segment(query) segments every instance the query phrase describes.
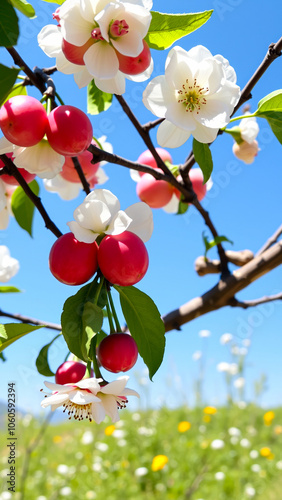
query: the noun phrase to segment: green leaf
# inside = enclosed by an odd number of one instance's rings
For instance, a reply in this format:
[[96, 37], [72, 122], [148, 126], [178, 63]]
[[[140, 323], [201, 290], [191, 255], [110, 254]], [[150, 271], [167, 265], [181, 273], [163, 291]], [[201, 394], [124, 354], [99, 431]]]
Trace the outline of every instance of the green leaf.
[[224, 236], [219, 236], [214, 238], [214, 240], [208, 241], [208, 239], [205, 235], [203, 232], [203, 235], [202, 235], [205, 247], [205, 259], [208, 251], [215, 246], [220, 243], [226, 241], [224, 242], [228, 242], [233, 245], [233, 241]]
[[241, 136], [241, 130], [239, 126], [235, 126], [229, 129], [225, 128], [222, 130], [226, 133], [230, 134], [237, 143], [240, 144], [244, 142]]
[[23, 84], [19, 83], [13, 86], [11, 90], [1, 104], [1, 105], [5, 103], [6, 101], [12, 97], [19, 95], [27, 95], [27, 88]]
[[181, 192], [181, 195], [178, 207], [178, 211], [177, 211], [176, 215], [181, 215], [187, 212], [188, 208], [189, 208], [189, 204], [187, 202], [183, 202], [184, 196]]
[[195, 159], [202, 171], [204, 178], [204, 183], [206, 183], [210, 177], [213, 169], [213, 162], [211, 152], [209, 146], [205, 144], [199, 142], [195, 139], [193, 139], [193, 151]]
[[84, 286], [74, 295], [70, 297], [65, 301], [61, 318], [62, 330], [63, 335], [70, 351], [80, 359], [87, 361], [89, 360], [88, 355], [91, 340], [99, 330], [97, 329], [102, 327], [103, 317], [102, 309], [105, 304], [105, 298], [102, 292], [99, 297], [98, 305], [91, 304], [91, 298], [94, 298], [98, 286], [96, 281]]
[[55, 340], [60, 337], [60, 334], [53, 338], [51, 342], [50, 342], [41, 349], [37, 357], [36, 362], [36, 366], [39, 373], [47, 377], [52, 376], [56, 375], [55, 374], [50, 368], [48, 360], [48, 352], [50, 347]]
[[0, 5], [0, 46], [9, 47], [16, 45], [18, 39], [19, 33], [18, 18], [16, 13], [14, 9], [9, 0], [1, 0]]
[[62, 5], [63, 4], [65, 0], [41, 0], [47, 3], [55, 3], [59, 5]]
[[3, 353], [1, 351], [0, 355], [0, 359], [4, 362], [6, 361], [6, 359]]
[[[14, 192], [12, 196], [11, 205], [12, 210], [16, 220], [18, 224], [32, 236], [32, 226], [34, 211], [35, 206], [29, 198], [25, 193], [20, 185]], [[36, 180], [33, 180], [29, 185], [32, 191], [38, 196], [39, 192], [39, 186]]]
[[6, 100], [11, 92], [12, 92], [13, 86], [17, 78], [19, 71], [18, 69], [12, 68], [7, 67], [1, 64], [0, 65], [0, 105], [2, 105]]
[[163, 358], [165, 346], [165, 330], [164, 325], [157, 307], [151, 298], [143, 292], [132, 286], [124, 287], [118, 286], [114, 286], [120, 296], [120, 301], [125, 320], [132, 336], [135, 340], [137, 344], [139, 353], [143, 359], [149, 370], [149, 374], [151, 381], [153, 376], [161, 365]]
[[7, 324], [0, 324], [0, 351], [1, 353], [4, 349], [17, 340], [27, 334], [43, 327], [41, 326], [34, 326], [29, 324], [13, 323]]
[[91, 343], [91, 341], [94, 337], [102, 328], [104, 315], [102, 310], [99, 306], [95, 304], [90, 302], [86, 302], [84, 306], [82, 317], [83, 328], [82, 333], [82, 351], [85, 357], [89, 358]]
[[274, 134], [280, 143], [282, 144], [282, 89], [273, 92], [268, 95], [261, 100], [258, 104], [258, 108], [254, 115], [258, 117], [265, 118], [268, 122]]
[[32, 5], [25, 0], [10, 0], [10, 1], [14, 8], [18, 9], [19, 11], [27, 17], [29, 18], [33, 18], [37, 16], [35, 16], [35, 11]]
[[21, 290], [13, 286], [0, 286], [0, 293], [14, 293], [21, 292]]
[[189, 14], [169, 14], [151, 11], [152, 17], [151, 23], [147, 35], [145, 39], [151, 48], [159, 50], [164, 50], [171, 46], [174, 42], [191, 33], [200, 27], [210, 18], [213, 11], [210, 10], [202, 12]]
[[111, 106], [112, 102], [113, 95], [102, 91], [96, 87], [93, 79], [87, 87], [87, 113], [92, 114], [90, 115], [95, 115], [107, 110]]

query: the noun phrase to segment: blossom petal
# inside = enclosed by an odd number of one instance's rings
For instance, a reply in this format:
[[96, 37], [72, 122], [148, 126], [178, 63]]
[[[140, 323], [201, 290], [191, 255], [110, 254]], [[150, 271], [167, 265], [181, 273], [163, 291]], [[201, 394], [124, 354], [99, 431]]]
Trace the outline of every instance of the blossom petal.
[[125, 76], [122, 72], [118, 71], [116, 75], [112, 78], [108, 79], [99, 78], [95, 78], [95, 84], [98, 88], [104, 92], [113, 94], [122, 95], [125, 91]]
[[175, 92], [169, 88], [164, 75], [156, 77], [150, 82], [146, 88], [143, 93], [143, 103], [147, 109], [157, 116], [160, 117], [165, 117], [167, 107], [166, 102], [175, 102]]
[[115, 76], [119, 69], [119, 64], [117, 56], [114, 49], [106, 42], [102, 41], [98, 41], [91, 46], [85, 53], [83, 58], [88, 71], [96, 78], [103, 79], [111, 79]]
[[177, 213], [178, 211], [179, 204], [179, 200], [175, 193], [173, 193], [172, 197], [169, 203], [163, 207], [162, 207], [165, 212], [170, 213]]
[[69, 400], [69, 397], [67, 393], [57, 393], [43, 399], [41, 403], [41, 406], [44, 408], [50, 405], [56, 405], [57, 407], [62, 405], [65, 402]]
[[107, 230], [105, 230], [105, 234], [112, 235], [117, 235], [127, 230], [132, 220], [124, 211], [119, 211], [112, 219]]
[[92, 81], [93, 77], [89, 72], [86, 67], [83, 67], [83, 69], [79, 71], [77, 71], [74, 75], [74, 79], [79, 88], [82, 88], [86, 86]]
[[259, 132], [259, 126], [257, 122], [255, 117], [251, 117], [249, 118], [245, 118], [240, 122], [239, 126], [241, 133], [241, 135], [242, 139], [250, 144], [255, 140]]
[[67, 200], [71, 200], [77, 197], [80, 193], [81, 187], [79, 183], [75, 183], [69, 182], [65, 179], [59, 174], [51, 179], [43, 179], [44, 186], [46, 190], [50, 192], [57, 193], [62, 199]]
[[111, 418], [113, 423], [114, 423], [120, 420], [120, 419], [118, 411], [118, 407], [116, 399], [113, 395], [103, 395], [102, 398], [102, 403], [106, 414]]
[[84, 405], [86, 404], [100, 402], [101, 400], [96, 396], [92, 393], [87, 392], [82, 390], [77, 390], [70, 394], [69, 397], [70, 401], [78, 405]]
[[191, 134], [191, 132], [186, 130], [181, 129], [172, 123], [165, 119], [160, 125], [157, 132], [157, 140], [160, 146], [173, 148], [178, 147], [182, 145], [187, 141]]
[[129, 31], [126, 35], [111, 40], [112, 44], [117, 51], [122, 54], [126, 56], [133, 57], [137, 57], [143, 50], [143, 40], [142, 36], [137, 33], [133, 31]]
[[33, 147], [17, 148], [14, 151], [15, 158], [13, 163], [20, 168], [25, 168], [29, 173], [34, 173], [41, 178], [45, 178], [49, 179], [55, 177], [62, 169], [65, 159], [64, 157], [52, 149], [47, 140], [43, 139]]
[[203, 61], [201, 60], [211, 57], [213, 57], [210, 51], [205, 47], [201, 45], [199, 45], [190, 49], [187, 53], [188, 57], [200, 63]]
[[131, 179], [135, 182], [139, 182], [140, 178], [141, 178], [140, 174], [141, 173], [137, 170], [130, 169], [130, 175]]
[[78, 387], [82, 389], [88, 389], [96, 394], [99, 389], [100, 391], [100, 387], [99, 382], [102, 382], [103, 380], [104, 379], [100, 378], [97, 379], [93, 377], [91, 378], [86, 378], [81, 380], [76, 384], [77, 386]]
[[102, 422], [104, 419], [106, 415], [106, 413], [102, 403], [93, 403], [91, 407], [91, 411], [93, 418], [98, 424]]
[[55, 25], [45, 25], [39, 33], [37, 38], [39, 46], [44, 52], [47, 56], [52, 57], [56, 57], [61, 51], [62, 40], [63, 36], [62, 37], [61, 31], [59, 27]]
[[213, 142], [217, 136], [218, 130], [218, 128], [210, 128], [199, 123], [198, 125], [197, 123], [195, 130], [193, 131], [193, 135], [195, 139], [199, 142], [208, 144], [209, 143]]
[[92, 181], [94, 180], [95, 184], [99, 184], [100, 185], [105, 183], [109, 178], [106, 174], [103, 168], [99, 167], [99, 168], [96, 173], [94, 178], [93, 177]]
[[85, 44], [89, 39], [92, 31], [94, 27], [94, 21], [88, 21], [81, 16], [80, 8], [80, 4], [76, 0], [72, 1], [73, 0], [64, 3], [60, 8], [60, 22], [62, 35], [65, 40], [70, 43], [77, 46], [81, 46]]
[[80, 224], [83, 228], [88, 229], [96, 233], [103, 233], [109, 225], [111, 218], [111, 213], [107, 205], [103, 202], [99, 200], [92, 200], [86, 201], [79, 206], [74, 212], [74, 218], [78, 224]]
[[124, 377], [120, 377], [116, 380], [107, 384], [104, 386], [100, 387], [100, 391], [104, 394], [109, 394], [117, 396], [121, 395], [121, 394], [124, 389], [129, 378], [128, 376], [122, 376]]
[[4, 154], [8, 153], [13, 152], [13, 148], [14, 150], [15, 148], [14, 144], [9, 141], [5, 136], [4, 136], [0, 138], [0, 154]]
[[235, 71], [233, 67], [231, 66], [230, 65], [228, 60], [221, 55], [217, 55], [213, 57], [223, 65], [226, 79], [231, 82], [235, 84], [237, 80], [237, 76]]
[[68, 393], [75, 388], [75, 385], [66, 385], [58, 384], [51, 382], [46, 381], [45, 380], [44, 385], [53, 392], [66, 393]]
[[110, 191], [106, 189], [96, 189], [87, 195], [84, 202], [86, 202], [94, 200], [98, 200], [106, 204], [111, 214], [111, 215], [115, 215], [120, 209], [120, 203], [117, 197]]
[[78, 223], [74, 221], [71, 221], [67, 223], [67, 224], [71, 231], [74, 235], [77, 240], [86, 243], [91, 243], [95, 242], [99, 235], [99, 233], [96, 233], [88, 229], [82, 228]]
[[153, 222], [153, 216], [151, 208], [147, 204], [143, 202], [138, 202], [128, 207], [125, 211], [128, 216], [132, 219], [132, 221], [127, 229], [141, 238], [144, 242], [148, 241], [151, 237], [153, 230], [154, 225]]

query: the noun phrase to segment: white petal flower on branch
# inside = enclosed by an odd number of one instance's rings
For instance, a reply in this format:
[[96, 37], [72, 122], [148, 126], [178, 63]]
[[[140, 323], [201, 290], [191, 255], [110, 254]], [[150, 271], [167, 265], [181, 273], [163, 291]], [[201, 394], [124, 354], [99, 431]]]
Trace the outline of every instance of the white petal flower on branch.
[[69, 384], [63, 385], [47, 382], [45, 382], [46, 387], [52, 391], [50, 395], [45, 396], [40, 405], [44, 408], [51, 406], [52, 412], [62, 405], [71, 419], [72, 415], [77, 421], [86, 418], [90, 421], [94, 420], [98, 423], [101, 423], [107, 415], [111, 418], [113, 422], [117, 422], [119, 419], [118, 409], [125, 408], [127, 401], [127, 395], [133, 395], [139, 397], [139, 394], [135, 391], [126, 387], [129, 377], [125, 376], [103, 386], [103, 379], [89, 378], [84, 379], [74, 384]]
[[21, 147], [13, 144], [4, 137], [0, 138], [0, 155], [9, 152], [13, 153], [14, 157], [13, 163], [19, 168], [24, 168], [29, 172], [36, 175], [41, 178], [46, 178], [50, 179], [56, 176], [62, 169], [63, 164], [65, 160], [64, 157], [53, 150], [46, 139], [42, 139], [39, 143], [34, 146], [28, 147]]
[[19, 268], [19, 261], [11, 256], [8, 247], [4, 245], [0, 245], [0, 282], [5, 283], [7, 282], [18, 272]]
[[81, 185], [78, 183], [74, 183], [70, 182], [65, 179], [59, 174], [54, 177], [55, 178], [49, 179], [44, 179], [43, 181], [45, 189], [50, 192], [56, 193], [64, 200], [71, 200], [77, 197], [81, 190]]
[[256, 117], [248, 116], [246, 113], [247, 118], [243, 118], [240, 122], [238, 126], [239, 131], [241, 135], [243, 142], [237, 143], [236, 141], [233, 145], [232, 150], [235, 156], [242, 161], [247, 164], [253, 163], [255, 158], [257, 155], [259, 150], [259, 146], [256, 138], [259, 132], [259, 126], [257, 122]]
[[[86, 86], [93, 78], [97, 87], [104, 92], [122, 94], [125, 90], [125, 78], [129, 77], [119, 70], [119, 60], [116, 52], [129, 57], [136, 57], [143, 51], [143, 40], [147, 33], [151, 22], [151, 14], [148, 7], [152, 3], [139, 0], [131, 1], [117, 0], [110, 2], [106, 0], [93, 1], [89, 0], [66, 0], [57, 11], [55, 18], [59, 21], [59, 25], [46, 25], [38, 35], [38, 44], [49, 57], [56, 57], [56, 64], [59, 71], [68, 74], [73, 73], [76, 82], [80, 88]], [[128, 78], [138, 81], [142, 81], [150, 77], [153, 67], [151, 58], [151, 64], [142, 74]], [[66, 51], [65, 43], [73, 45], [70, 50], [80, 54], [72, 59]]]
[[229, 333], [227, 333], [223, 334], [220, 338], [220, 342], [223, 346], [224, 345], [228, 343], [231, 342], [232, 338], [233, 340], [233, 335]]
[[141, 202], [132, 205], [124, 211], [120, 210], [120, 203], [117, 197], [108, 190], [102, 189], [96, 189], [87, 195], [84, 201], [74, 212], [74, 220], [67, 224], [77, 240], [87, 243], [93, 243], [100, 234], [117, 235], [127, 230], [137, 234], [143, 241], [147, 241], [151, 236], [153, 228], [152, 217], [152, 211], [145, 203]]
[[165, 75], [154, 78], [148, 85], [143, 94], [143, 103], [154, 115], [165, 119], [158, 128], [157, 137], [158, 143], [164, 147], [178, 147], [185, 143], [191, 134], [198, 142], [207, 143], [214, 141], [220, 128], [225, 127], [229, 122], [233, 110], [239, 99], [240, 90], [234, 81], [236, 76], [233, 68], [229, 65], [228, 61], [220, 56], [213, 57], [209, 50], [202, 46], [197, 46], [187, 51], [177, 46], [170, 50], [167, 58], [165, 70]]

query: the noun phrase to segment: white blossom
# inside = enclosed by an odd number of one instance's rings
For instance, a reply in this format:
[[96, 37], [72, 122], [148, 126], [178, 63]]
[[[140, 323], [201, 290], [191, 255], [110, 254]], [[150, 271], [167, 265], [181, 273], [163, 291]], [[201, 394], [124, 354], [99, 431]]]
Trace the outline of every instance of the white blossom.
[[0, 282], [5, 283], [9, 281], [18, 271], [19, 269], [19, 261], [16, 259], [10, 256], [10, 252], [7, 246], [3, 245], [0, 245]]
[[221, 481], [225, 479], [225, 473], [221, 471], [215, 473], [215, 478], [217, 481]]
[[199, 361], [197, 360], [201, 359], [202, 355], [202, 352], [200, 351], [195, 351], [192, 356], [192, 359], [195, 361]]
[[107, 414], [111, 418], [113, 422], [117, 422], [119, 419], [118, 409], [126, 406], [127, 400], [126, 396], [129, 395], [139, 396], [137, 392], [131, 389], [125, 387], [129, 377], [123, 376], [114, 381], [102, 386], [103, 379], [89, 378], [83, 379], [75, 384], [69, 384], [63, 385], [45, 382], [46, 387], [53, 392], [42, 400], [41, 405], [44, 408], [51, 405], [52, 411], [63, 405], [65, 411], [67, 411], [70, 419], [73, 415], [75, 419], [80, 420], [87, 417], [90, 421], [94, 420], [98, 423], [102, 422]]
[[240, 442], [240, 445], [244, 448], [249, 448], [251, 444], [249, 440], [247, 438], [243, 438]]
[[235, 388], [240, 389], [244, 387], [245, 385], [245, 379], [244, 377], [241, 377], [237, 378], [234, 382], [234, 387], [237, 387]]
[[148, 474], [149, 470], [145, 467], [140, 467], [136, 469], [134, 473], [136, 477], [142, 477]]
[[199, 337], [206, 338], [204, 337], [209, 337], [211, 334], [212, 333], [208, 330], [200, 330], [199, 333]]
[[210, 447], [211, 445], [211, 448], [215, 450], [218, 449], [222, 449], [225, 445], [224, 441], [220, 439], [216, 439], [212, 441]]
[[240, 429], [239, 429], [235, 427], [232, 427], [228, 429], [228, 432], [230, 436], [240, 436], [241, 434], [241, 433]]
[[259, 454], [260, 453], [256, 450], [251, 450], [249, 456], [250, 454], [250, 458], [254, 459], [258, 458]]
[[71, 200], [77, 197], [81, 190], [81, 185], [78, 183], [74, 183], [70, 182], [65, 179], [59, 174], [54, 177], [55, 178], [49, 179], [44, 179], [43, 181], [45, 189], [50, 192], [56, 193], [64, 200]]
[[91, 243], [95, 241], [100, 234], [117, 235], [127, 230], [136, 234], [145, 242], [150, 238], [153, 230], [153, 220], [152, 211], [146, 203], [139, 202], [130, 206], [124, 211], [120, 210], [120, 203], [117, 197], [107, 190], [103, 189], [96, 189], [87, 195], [84, 201], [74, 212], [74, 221], [69, 222], [68, 225], [78, 241], [82, 241], [86, 243]]
[[217, 56], [213, 57], [209, 50], [202, 46], [197, 46], [187, 51], [177, 46], [170, 50], [167, 58], [165, 70], [165, 75], [154, 78], [148, 85], [143, 94], [143, 104], [155, 115], [165, 119], [158, 128], [157, 137], [158, 143], [164, 147], [178, 147], [185, 143], [191, 134], [198, 141], [204, 143], [212, 142], [216, 137], [219, 129], [227, 125], [235, 105], [239, 101], [240, 89], [234, 82], [235, 72], [229, 65], [227, 60]]
[[8, 152], [13, 153], [14, 159], [13, 161], [17, 168], [23, 168], [29, 172], [36, 175], [41, 178], [46, 178], [50, 179], [56, 176], [62, 169], [63, 164], [65, 160], [64, 156], [59, 154], [51, 148], [47, 139], [43, 138], [39, 143], [34, 146], [28, 147], [21, 147], [13, 144], [4, 137], [0, 138], [0, 155]]
[[251, 486], [246, 486], [245, 490], [245, 494], [249, 497], [254, 497], [256, 493], [256, 490]]
[[[153, 63], [152, 59], [149, 67], [142, 73], [135, 76], [126, 75], [119, 70], [119, 63], [116, 51], [125, 56], [136, 57], [143, 51], [143, 40], [146, 35], [150, 25], [151, 19], [150, 7], [153, 3], [140, 0], [116, 0], [112, 2], [105, 0], [66, 0], [58, 11], [59, 26], [47, 25], [41, 30], [38, 36], [38, 44], [49, 57], [56, 57], [56, 65], [59, 71], [68, 74], [74, 74], [75, 81], [80, 88], [86, 86], [93, 78], [97, 87], [105, 92], [120, 94], [125, 92], [125, 78], [137, 81], [142, 81], [149, 78], [153, 69]], [[63, 38], [67, 42], [77, 47], [87, 44], [83, 57], [83, 64], [74, 64], [67, 60], [62, 50]]]

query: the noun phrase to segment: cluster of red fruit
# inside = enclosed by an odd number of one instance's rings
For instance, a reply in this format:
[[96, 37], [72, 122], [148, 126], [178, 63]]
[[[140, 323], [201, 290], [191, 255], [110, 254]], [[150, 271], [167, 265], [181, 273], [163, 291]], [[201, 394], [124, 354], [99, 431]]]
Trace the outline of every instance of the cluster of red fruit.
[[[147, 203], [152, 208], [162, 208], [170, 202], [174, 193], [180, 201], [181, 195], [180, 191], [164, 180], [158, 180], [148, 173], [139, 172], [140, 176], [140, 179], [137, 184], [137, 194], [141, 200]], [[199, 168], [195, 168], [189, 171], [189, 177], [191, 181], [193, 190], [196, 194], [199, 201], [203, 199], [206, 193], [206, 186], [203, 182], [204, 180], [202, 172]], [[161, 172], [163, 171], [157, 167], [157, 163], [149, 150], [145, 150], [139, 157], [137, 161], [142, 164], [147, 165]], [[172, 163], [172, 158], [168, 151], [161, 148], [156, 148], [157, 152], [164, 162]], [[177, 180], [181, 180], [181, 176], [177, 176]]]
[[[112, 373], [125, 372], [131, 369], [136, 363], [138, 356], [138, 349], [135, 340], [129, 334], [117, 332], [107, 336], [100, 343], [97, 349], [97, 357], [101, 366]], [[86, 366], [83, 362], [68, 361], [61, 364], [55, 373], [55, 380], [57, 384], [69, 384], [78, 382], [85, 376], [86, 370]], [[91, 373], [92, 377], [95, 374]]]
[[[52, 110], [48, 116], [43, 105], [36, 99], [30, 96], [15, 96], [6, 101], [0, 110], [0, 127], [5, 137], [12, 143], [17, 146], [24, 147], [31, 147], [37, 144], [46, 136], [51, 147], [58, 153], [65, 156], [65, 162], [61, 173], [62, 177], [71, 182], [80, 182], [72, 162], [71, 157], [78, 156], [79, 161], [87, 179], [90, 183], [94, 178], [99, 167], [99, 163], [91, 165], [92, 155], [86, 150], [91, 143], [97, 145], [93, 140], [93, 130], [90, 120], [84, 112], [73, 106], [65, 105], [59, 106]], [[35, 176], [21, 168], [20, 171], [27, 182], [31, 182]], [[5, 175], [1, 179], [10, 184], [18, 184], [12, 177]], [[12, 159], [14, 159], [12, 152], [7, 155]]]
[[80, 285], [88, 281], [95, 273], [99, 267], [101, 272], [110, 283], [121, 286], [130, 286], [135, 284], [143, 278], [148, 268], [149, 259], [147, 250], [142, 240], [135, 234], [129, 231], [125, 231], [118, 235], [108, 235], [103, 238], [99, 246], [95, 243], [86, 243], [78, 241], [72, 233], [67, 233], [58, 238], [53, 245], [50, 252], [49, 260], [49, 264], [51, 272], [60, 282], [70, 285]]

